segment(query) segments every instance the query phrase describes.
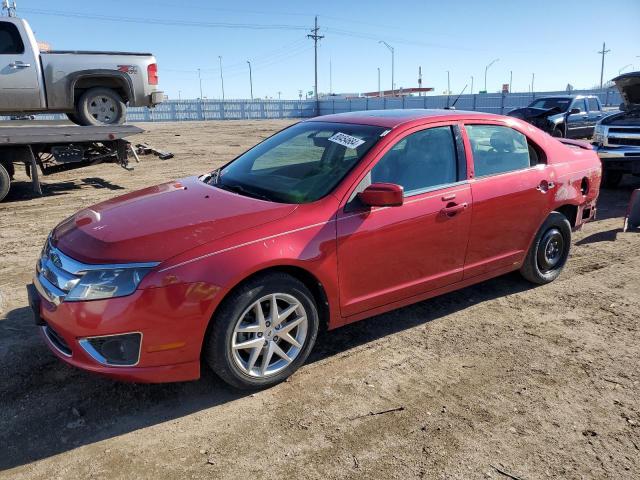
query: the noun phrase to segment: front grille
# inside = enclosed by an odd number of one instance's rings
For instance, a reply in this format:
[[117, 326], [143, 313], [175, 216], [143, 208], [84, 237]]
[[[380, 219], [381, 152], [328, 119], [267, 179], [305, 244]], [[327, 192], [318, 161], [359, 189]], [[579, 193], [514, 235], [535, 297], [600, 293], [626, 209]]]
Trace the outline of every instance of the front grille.
[[62, 336], [55, 331], [51, 326], [47, 324], [43, 327], [45, 333], [47, 337], [54, 346], [62, 353], [67, 356], [71, 356], [72, 351]]
[[608, 143], [612, 145], [623, 145], [636, 146], [640, 146], [640, 138], [625, 138], [615, 137], [611, 137], [608, 139]]
[[609, 127], [609, 133], [627, 134], [631, 133], [632, 134], [640, 134], [640, 127]]

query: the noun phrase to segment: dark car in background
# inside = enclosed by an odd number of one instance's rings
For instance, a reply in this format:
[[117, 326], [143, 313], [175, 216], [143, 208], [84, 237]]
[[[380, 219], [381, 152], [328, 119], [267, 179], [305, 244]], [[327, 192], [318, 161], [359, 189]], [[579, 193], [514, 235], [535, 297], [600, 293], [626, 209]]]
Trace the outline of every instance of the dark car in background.
[[555, 137], [576, 138], [584, 138], [592, 136], [595, 126], [604, 116], [601, 103], [597, 96], [591, 95], [568, 95], [564, 96], [557, 96], [541, 97], [534, 100], [529, 106], [513, 110], [507, 115], [524, 120], [539, 128]]

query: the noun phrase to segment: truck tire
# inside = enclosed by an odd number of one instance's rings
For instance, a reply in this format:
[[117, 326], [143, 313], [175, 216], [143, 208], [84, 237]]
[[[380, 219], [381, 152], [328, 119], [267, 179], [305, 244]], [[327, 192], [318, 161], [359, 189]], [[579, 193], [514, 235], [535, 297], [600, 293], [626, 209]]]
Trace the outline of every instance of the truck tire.
[[551, 134], [554, 137], [559, 138], [563, 138], [564, 136], [563, 128], [558, 126], [554, 128]]
[[11, 179], [9, 174], [5, 167], [0, 163], [0, 202], [4, 199], [9, 192], [10, 188], [10, 183]]
[[120, 95], [112, 89], [98, 87], [94, 88], [90, 88], [81, 95], [76, 106], [76, 112], [72, 115], [77, 118], [79, 124], [88, 126], [103, 125], [110, 125], [123, 124], [126, 119], [126, 107]]
[[80, 121], [77, 116], [76, 114], [71, 113], [67, 113], [66, 115], [71, 122], [78, 125], [81, 125]]

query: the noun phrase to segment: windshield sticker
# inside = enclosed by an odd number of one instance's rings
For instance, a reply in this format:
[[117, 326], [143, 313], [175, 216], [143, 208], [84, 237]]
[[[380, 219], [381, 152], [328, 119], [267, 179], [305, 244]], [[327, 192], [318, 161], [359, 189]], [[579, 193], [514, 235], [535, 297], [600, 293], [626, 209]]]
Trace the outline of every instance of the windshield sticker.
[[328, 140], [351, 149], [355, 149], [365, 143], [365, 141], [356, 137], [355, 137], [339, 132], [328, 138]]

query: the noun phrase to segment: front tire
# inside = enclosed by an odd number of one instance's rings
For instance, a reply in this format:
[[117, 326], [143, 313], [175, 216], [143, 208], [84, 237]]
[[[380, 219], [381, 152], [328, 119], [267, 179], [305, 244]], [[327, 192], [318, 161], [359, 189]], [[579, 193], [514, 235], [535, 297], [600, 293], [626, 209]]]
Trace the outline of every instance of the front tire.
[[113, 125], [123, 124], [126, 119], [126, 106], [119, 94], [112, 89], [96, 87], [98, 88], [90, 88], [81, 95], [76, 106], [76, 111], [73, 115], [77, 121], [69, 117], [75, 123], [86, 126]]
[[212, 320], [203, 351], [204, 358], [215, 373], [226, 382], [239, 389], [256, 389], [269, 387], [281, 382], [295, 372], [306, 360], [316, 341], [319, 323], [318, 311], [313, 296], [305, 285], [295, 278], [283, 273], [273, 273], [259, 276], [240, 286], [225, 299]]
[[571, 226], [567, 218], [559, 212], [552, 212], [547, 218], [539, 230], [520, 270], [521, 275], [530, 282], [541, 285], [554, 281], [560, 274], [567, 260], [569, 254], [571, 241]]
[[564, 132], [562, 128], [560, 127], [555, 127], [552, 132], [551, 135], [556, 138], [563, 138], [564, 136]]

